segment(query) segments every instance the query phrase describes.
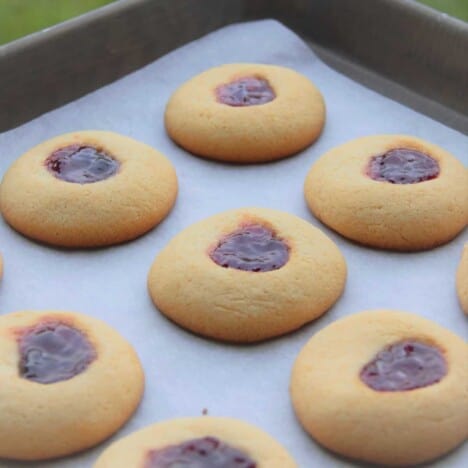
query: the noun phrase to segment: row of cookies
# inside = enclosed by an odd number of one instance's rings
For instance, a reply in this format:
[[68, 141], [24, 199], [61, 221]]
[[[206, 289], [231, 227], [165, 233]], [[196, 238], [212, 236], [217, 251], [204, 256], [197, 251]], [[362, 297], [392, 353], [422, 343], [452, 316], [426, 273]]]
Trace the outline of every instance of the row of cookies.
[[[468, 345], [456, 335], [430, 321], [405, 312], [379, 310], [358, 313], [332, 323], [313, 336], [297, 357], [291, 374], [290, 387], [292, 403], [298, 419], [306, 431], [318, 442], [332, 451], [355, 459], [396, 466], [425, 462], [446, 453], [465, 441], [468, 436]], [[65, 456], [96, 445], [116, 432], [134, 413], [143, 396], [144, 373], [133, 347], [117, 332], [101, 321], [81, 314], [55, 311], [39, 312], [25, 311], [0, 316], [0, 346], [3, 381], [0, 391], [0, 457], [21, 460], [38, 460]], [[240, 421], [202, 416], [193, 418], [162, 422], [117, 441], [104, 451], [95, 464], [95, 468], [163, 468], [185, 463], [189, 466], [254, 467], [296, 467], [292, 457], [272, 438], [260, 430]]]
[[[89, 131], [63, 135], [38, 145], [19, 158], [5, 174], [1, 187], [1, 206], [5, 219], [19, 231], [31, 237], [51, 244], [82, 247], [113, 244], [134, 238], [152, 228], [168, 214], [177, 197], [177, 178], [172, 164], [157, 151], [137, 141], [114, 133]], [[466, 226], [468, 187], [466, 170], [458, 160], [440, 148], [412, 137], [394, 135], [362, 138], [333, 149], [320, 158], [312, 167], [307, 176], [304, 189], [307, 202], [313, 213], [326, 224], [346, 237], [367, 245], [400, 250], [414, 250], [433, 247], [451, 239]], [[418, 168], [418, 164], [443, 172], [429, 184], [422, 184], [424, 168]], [[405, 182], [374, 183], [386, 174], [390, 178], [399, 176], [405, 178]], [[417, 160], [414, 154], [407, 154], [414, 147], [421, 147], [422, 162]], [[386, 162], [374, 157], [387, 153]], [[411, 173], [419, 170], [416, 179], [411, 182]], [[51, 219], [41, 216], [47, 209]], [[408, 163], [407, 158], [414, 158], [414, 163]], [[428, 153], [433, 156], [425, 164]], [[407, 148], [406, 154], [401, 147]]]
[[[111, 132], [89, 131], [59, 136], [34, 147], [13, 163], [4, 176], [0, 188], [0, 207], [5, 220], [17, 230], [34, 239], [51, 244], [70, 247], [93, 247], [119, 243], [138, 237], [154, 227], [168, 214], [176, 200], [178, 185], [175, 169], [167, 158], [147, 145]], [[461, 162], [441, 148], [413, 137], [394, 135], [361, 138], [332, 149], [316, 161], [308, 172], [304, 187], [305, 198], [311, 210], [319, 220], [347, 238], [374, 247], [408, 251], [432, 248], [449, 241], [464, 229], [468, 222], [468, 172]]]

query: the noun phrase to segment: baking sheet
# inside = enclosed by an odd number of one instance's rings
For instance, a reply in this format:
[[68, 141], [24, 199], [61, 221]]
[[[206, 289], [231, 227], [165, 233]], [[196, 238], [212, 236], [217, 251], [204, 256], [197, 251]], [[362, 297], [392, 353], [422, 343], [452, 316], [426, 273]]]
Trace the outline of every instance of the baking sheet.
[[[15, 129], [0, 135], [0, 175], [26, 150], [42, 141], [62, 133], [88, 129], [112, 130], [145, 142], [167, 155], [176, 167], [180, 185], [180, 192], [175, 208], [166, 220], [150, 233], [130, 243], [98, 250], [65, 250], [44, 246], [22, 237], [0, 220], [0, 251], [3, 255], [5, 270], [0, 286], [0, 313], [29, 309], [58, 309], [79, 311], [103, 319], [120, 331], [136, 348], [146, 372], [146, 392], [140, 408], [122, 430], [104, 444], [76, 456], [51, 462], [30, 464], [0, 461], [0, 467], [89, 467], [109, 443], [149, 424], [169, 418], [201, 415], [205, 407], [210, 415], [236, 417], [257, 425], [276, 437], [295, 457], [300, 467], [355, 466], [322, 449], [307, 436], [296, 421], [290, 403], [288, 389], [291, 366], [300, 349], [315, 332], [338, 318], [366, 309], [393, 308], [416, 312], [467, 338], [467, 320], [457, 304], [454, 276], [463, 244], [468, 238], [467, 230], [449, 244], [429, 252], [406, 254], [379, 251], [357, 246], [322, 226], [308, 211], [303, 198], [303, 181], [310, 166], [320, 155], [334, 146], [361, 136], [384, 133], [405, 133], [426, 139], [447, 149], [468, 165], [468, 139], [461, 134], [359, 85], [324, 65], [299, 37], [276, 21], [266, 20], [226, 27], [175, 51], [129, 76]], [[146, 277], [154, 257], [174, 235], [194, 222], [221, 211], [242, 206], [270, 207], [293, 213], [320, 227], [336, 242], [346, 257], [349, 275], [344, 296], [324, 317], [287, 336], [257, 345], [240, 346], [218, 343], [194, 336], [168, 321], [154, 309], [146, 290]], [[289, 159], [269, 164], [246, 166], [227, 165], [197, 158], [177, 147], [166, 135], [163, 126], [163, 111], [169, 96], [183, 82], [208, 68], [228, 62], [260, 62], [288, 66], [308, 76], [322, 90], [327, 106], [327, 122], [322, 136], [312, 147]], [[432, 466], [466, 467], [468, 450], [466, 445]]]

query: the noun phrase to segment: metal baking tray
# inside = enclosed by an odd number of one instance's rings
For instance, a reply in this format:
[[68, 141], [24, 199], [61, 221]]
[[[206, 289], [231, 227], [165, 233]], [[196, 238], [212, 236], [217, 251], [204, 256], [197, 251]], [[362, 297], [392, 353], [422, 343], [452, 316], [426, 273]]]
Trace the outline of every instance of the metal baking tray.
[[[465, 57], [468, 46], [468, 25], [410, 1], [395, 0], [249, 1], [207, 0], [120, 0], [96, 11], [4, 46], [0, 50], [0, 132], [14, 128], [36, 117], [46, 135], [54, 119], [53, 115], [42, 115], [122, 77], [186, 43], [228, 24], [266, 18], [275, 18], [298, 33], [322, 60], [345, 75], [454, 129], [468, 134], [468, 64]], [[26, 308], [60, 308], [79, 311], [105, 319], [115, 326], [125, 320], [125, 328], [116, 327], [140, 349], [157, 341], [157, 350], [170, 350], [162, 361], [146, 348], [143, 356], [149, 387], [142, 408], [114, 439], [156, 420], [168, 417], [200, 414], [205, 406], [214, 414], [223, 415], [223, 405], [212, 402], [210, 391], [220, 391], [230, 403], [229, 414], [260, 425], [288, 447], [297, 443], [303, 453], [311, 452], [315, 456], [310, 465], [301, 458], [300, 466], [358, 466], [326, 452], [308, 438], [293, 419], [287, 396], [287, 375], [291, 360], [313, 332], [343, 314], [359, 311], [346, 305], [349, 299], [363, 308], [371, 308], [367, 297], [359, 297], [359, 275], [366, 262], [377, 262], [386, 281], [401, 262], [401, 254], [381, 253], [358, 247], [327, 231], [343, 250], [351, 268], [345, 298], [324, 318], [292, 335], [259, 346], [238, 347], [216, 343], [190, 335], [157, 315], [145, 293], [146, 272], [155, 254], [172, 236], [199, 217], [189, 202], [208, 199], [214, 212], [243, 205], [246, 198], [215, 197], [202, 177], [215, 178], [229, 170], [244, 188], [255, 180], [291, 176], [291, 184], [301, 180], [313, 159], [338, 139], [329, 132], [310, 150], [283, 162], [246, 168], [221, 165], [192, 158], [163, 139], [162, 118], [159, 112], [152, 122], [150, 142], [176, 162], [181, 182], [181, 194], [175, 210], [161, 226], [142, 238], [123, 246], [95, 251], [64, 251], [36, 244], [11, 231], [0, 221], [1, 249], [9, 243], [15, 248], [4, 252], [6, 274], [0, 286], [2, 296], [17, 309], [8, 309], [0, 302], [0, 313]], [[416, 285], [428, 294], [439, 289], [463, 334], [463, 317], [457, 306], [449, 275], [463, 240], [459, 239], [434, 253], [411, 254], [405, 274], [416, 276], [435, 261], [438, 267], [424, 285], [422, 277]], [[79, 284], [70, 284], [68, 292], [61, 288], [63, 277], [70, 278], [82, 269], [89, 277], [83, 284], [108, 280], [98, 265], [114, 269], [116, 284], [123, 284], [122, 292], [129, 295], [123, 306], [108, 307], [113, 302]], [[267, 399], [268, 392], [273, 392], [282, 406], [272, 409], [268, 426], [255, 412], [251, 393], [227, 392], [221, 384], [248, 372], [256, 372], [253, 389]], [[305, 209], [299, 187], [288, 200], [285, 189], [277, 186], [278, 193], [262, 197], [261, 186], [251, 199], [314, 220]], [[38, 464], [10, 463], [0, 459], [0, 467], [9, 468], [22, 466], [87, 467], [104, 447], [99, 447], [66, 459]], [[191, 382], [190, 393], [181, 401], [180, 393], [187, 386], [177, 373], [181, 369], [192, 370], [188, 364], [195, 353], [211, 365], [199, 369], [200, 379]], [[375, 302], [383, 306], [418, 311], [416, 300], [397, 301], [387, 292]], [[462, 466], [467, 454], [466, 447], [437, 462], [437, 466]], [[48, 262], [51, 268], [43, 272], [54, 291], [43, 291], [33, 269]], [[139, 271], [129, 280], [124, 267], [129, 259], [141, 261]], [[18, 150], [37, 137], [16, 141], [13, 134], [1, 141], [14, 143]], [[276, 368], [265, 379], [263, 366], [274, 355]], [[232, 360], [234, 367], [218, 365], [217, 357], [222, 354]], [[87, 308], [77, 307], [78, 300], [73, 294], [87, 296]], [[92, 108], [83, 100], [72, 104], [78, 111]], [[151, 327], [144, 327], [142, 312], [153, 319]], [[449, 317], [442, 316], [440, 322], [458, 330]], [[450, 147], [450, 138], [456, 134], [447, 128], [444, 137]], [[12, 289], [25, 300], [12, 301]], [[369, 283], [372, 290], [378, 287], [379, 277]], [[25, 262], [35, 263], [23, 276]], [[269, 401], [263, 401], [258, 407], [265, 412]], [[347, 122], [335, 112], [342, 128]], [[226, 193], [232, 195], [232, 186], [226, 185]], [[211, 183], [219, 192], [223, 185]], [[283, 427], [292, 429], [289, 434], [282, 431]], [[106, 309], [106, 317], [98, 315]], [[125, 312], [133, 314], [128, 320]]]
[[350, 77], [451, 127], [468, 134], [468, 24], [410, 0], [125, 0], [120, 0], [92, 12], [0, 47], [0, 131], [5, 131], [100, 87], [154, 60], [177, 47], [228, 24], [262, 18], [275, 18], [303, 36], [323, 60]]

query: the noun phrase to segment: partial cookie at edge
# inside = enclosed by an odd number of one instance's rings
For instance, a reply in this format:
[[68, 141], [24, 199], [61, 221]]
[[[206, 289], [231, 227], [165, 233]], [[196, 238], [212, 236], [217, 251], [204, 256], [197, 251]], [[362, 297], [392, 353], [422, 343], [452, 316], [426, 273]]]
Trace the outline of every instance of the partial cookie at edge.
[[456, 284], [457, 292], [460, 304], [464, 313], [468, 315], [468, 243], [465, 244], [457, 271], [456, 278]]
[[144, 466], [145, 458], [150, 450], [161, 449], [187, 441], [204, 437], [214, 437], [242, 451], [257, 462], [257, 466], [267, 468], [297, 468], [296, 463], [283, 447], [271, 436], [254, 426], [236, 419], [204, 416], [196, 418], [185, 418], [163, 421], [138, 431], [115, 442], [104, 451], [95, 463], [94, 468], [127, 468], [139, 466]]

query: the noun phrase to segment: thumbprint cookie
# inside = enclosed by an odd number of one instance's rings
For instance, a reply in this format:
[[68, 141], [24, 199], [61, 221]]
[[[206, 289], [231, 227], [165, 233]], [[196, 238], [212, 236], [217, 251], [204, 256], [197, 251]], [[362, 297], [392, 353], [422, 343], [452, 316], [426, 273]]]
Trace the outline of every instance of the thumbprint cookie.
[[93, 468], [166, 468], [175, 467], [232, 468], [297, 468], [296, 463], [283, 447], [269, 435], [256, 427], [236, 419], [203, 416], [196, 418], [183, 418], [164, 421], [145, 428], [115, 442], [102, 453]]
[[165, 124], [168, 135], [179, 145], [190, 152], [206, 158], [237, 163], [252, 163], [276, 160], [289, 156], [302, 150], [314, 142], [321, 133], [325, 119], [325, 105], [321, 93], [308, 78], [291, 69], [279, 66], [248, 63], [237, 63], [224, 65], [210, 69], [194, 77], [174, 92], [167, 105], [165, 113]]
[[388, 310], [375, 310], [355, 314], [336, 321], [315, 334], [301, 351], [294, 365], [290, 388], [293, 405], [297, 416], [304, 429], [318, 442], [330, 450], [350, 458], [387, 466], [413, 465], [423, 463], [445, 454], [464, 442], [468, 435], [468, 345], [463, 339], [431, 321], [410, 313]]
[[148, 278], [149, 292], [156, 307], [171, 320], [196, 333], [216, 339], [237, 342], [254, 342], [284, 334], [296, 329], [324, 314], [339, 298], [344, 288], [346, 277], [346, 265], [343, 256], [337, 247], [327, 236], [307, 222], [293, 215], [276, 210], [259, 208], [245, 208], [224, 212], [201, 221], [189, 227], [173, 238], [157, 257], [152, 266]]
[[144, 374], [139, 360], [132, 346], [118, 333], [108, 325], [94, 318], [76, 313], [57, 311], [23, 311], [0, 316], [0, 370], [2, 383], [0, 387], [0, 458], [20, 460], [39, 460], [60, 457], [86, 449], [99, 443], [114, 433], [130, 418], [141, 400], [144, 386]]
[[133, 239], [150, 230], [168, 214], [174, 204], [177, 193], [177, 180], [175, 170], [167, 158], [149, 146], [127, 137], [115, 133], [102, 131], [81, 131], [60, 136], [44, 142], [30, 150], [14, 162], [6, 173], [0, 186], [0, 209], [5, 219], [14, 229], [31, 238], [45, 243], [68, 247], [96, 247], [119, 243]]
[[407, 251], [429, 249], [448, 242], [463, 230], [468, 222], [468, 171], [461, 162], [442, 148], [411, 136], [395, 135], [381, 135], [357, 139], [330, 150], [314, 163], [307, 176], [304, 189], [306, 201], [314, 215], [325, 224], [347, 238], [363, 244], [379, 248]]

